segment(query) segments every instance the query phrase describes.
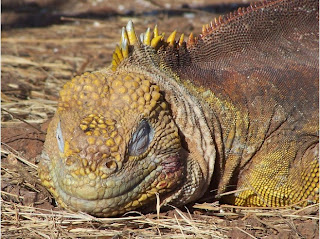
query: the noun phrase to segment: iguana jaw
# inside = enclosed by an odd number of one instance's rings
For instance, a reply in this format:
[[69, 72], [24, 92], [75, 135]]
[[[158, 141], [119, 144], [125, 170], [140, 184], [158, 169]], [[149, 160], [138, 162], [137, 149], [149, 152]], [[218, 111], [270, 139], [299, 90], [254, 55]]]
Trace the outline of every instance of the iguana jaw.
[[[146, 205], [150, 202], [155, 200], [156, 194], [164, 193], [161, 197], [165, 198], [166, 192], [169, 192], [182, 183], [184, 170], [180, 162], [180, 154], [168, 155], [160, 159], [155, 157], [147, 158], [137, 166], [130, 169], [130, 171], [123, 169], [117, 175], [104, 179], [97, 177], [94, 180], [90, 174], [80, 175], [75, 179], [63, 162], [65, 160], [60, 158], [56, 160], [57, 165], [42, 163], [42, 167], [49, 167], [51, 182], [44, 180], [44, 175], [40, 175], [48, 189], [55, 197], [60, 206], [76, 211], [82, 211], [97, 216], [111, 216], [123, 213]], [[42, 157], [44, 162], [48, 161], [48, 157], [44, 151]], [[155, 210], [155, 204], [151, 204], [150, 209]], [[146, 165], [146, 161], [149, 166], [145, 169], [140, 165]]]

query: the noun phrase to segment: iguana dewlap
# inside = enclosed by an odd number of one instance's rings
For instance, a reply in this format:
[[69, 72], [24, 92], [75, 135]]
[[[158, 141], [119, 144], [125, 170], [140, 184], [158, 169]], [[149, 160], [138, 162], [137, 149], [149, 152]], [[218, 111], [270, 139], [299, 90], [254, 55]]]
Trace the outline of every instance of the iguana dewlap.
[[58, 108], [49, 127], [39, 170], [41, 180], [62, 207], [99, 216], [110, 216], [139, 208], [154, 209], [158, 194], [162, 205], [182, 205], [199, 199], [206, 191], [210, 184], [216, 187], [217, 195], [233, 190], [237, 191], [226, 199], [233, 204], [247, 206], [283, 206], [297, 203], [302, 204], [318, 201], [319, 182], [318, 144], [319, 140], [318, 31], [319, 25], [318, 0], [277, 0], [256, 4], [219, 19], [204, 27], [200, 36], [196, 38], [191, 35], [186, 43], [182, 36], [175, 42], [176, 31], [165, 40], [155, 27], [153, 34], [149, 29], [138, 38], [130, 21], [122, 33], [121, 44], [114, 50], [112, 67], [76, 77], [61, 89]]

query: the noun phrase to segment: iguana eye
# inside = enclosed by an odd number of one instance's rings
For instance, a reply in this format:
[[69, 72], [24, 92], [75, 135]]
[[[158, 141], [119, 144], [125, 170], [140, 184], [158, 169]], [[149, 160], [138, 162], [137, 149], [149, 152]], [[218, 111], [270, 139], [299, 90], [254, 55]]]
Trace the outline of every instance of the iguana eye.
[[64, 151], [64, 140], [62, 134], [61, 125], [59, 120], [58, 126], [57, 124], [56, 134], [56, 138], [58, 143], [58, 147], [61, 152], [63, 153]]
[[133, 156], [137, 156], [140, 155], [146, 151], [154, 135], [154, 131], [150, 125], [146, 120], [142, 120], [142, 121], [136, 131], [133, 135], [129, 143], [129, 154]]

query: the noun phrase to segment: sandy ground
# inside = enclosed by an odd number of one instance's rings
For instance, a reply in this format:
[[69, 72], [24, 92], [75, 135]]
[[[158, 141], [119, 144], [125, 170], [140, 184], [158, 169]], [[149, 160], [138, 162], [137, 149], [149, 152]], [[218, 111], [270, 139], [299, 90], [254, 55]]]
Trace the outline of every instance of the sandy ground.
[[299, 209], [246, 209], [225, 205], [220, 205], [212, 199], [205, 203], [190, 205], [185, 208], [147, 215], [131, 214], [116, 218], [100, 219], [83, 214], [68, 212], [57, 207], [50, 195], [39, 183], [36, 171], [38, 157], [41, 152], [48, 123], [53, 115], [57, 104], [58, 93], [64, 83], [77, 74], [102, 68], [110, 64], [112, 53], [120, 38], [120, 31], [129, 19], [133, 20], [137, 32], [143, 32], [148, 27], [152, 27], [157, 24], [162, 32], [169, 33], [176, 29], [179, 33], [200, 33], [202, 25], [211, 21], [215, 16], [234, 9], [238, 6], [245, 6], [246, 2], [211, 0], [198, 0], [191, 3], [184, 1], [144, 1], [140, 0], [128, 1], [119, 0], [101, 1], [97, 0], [69, 1], [38, 0], [10, 1], [2, 1], [2, 54], [1, 85], [2, 89], [1, 142], [1, 188], [2, 192], [1, 203], [1, 232], [3, 238], [146, 238], [319, 238], [318, 204]]

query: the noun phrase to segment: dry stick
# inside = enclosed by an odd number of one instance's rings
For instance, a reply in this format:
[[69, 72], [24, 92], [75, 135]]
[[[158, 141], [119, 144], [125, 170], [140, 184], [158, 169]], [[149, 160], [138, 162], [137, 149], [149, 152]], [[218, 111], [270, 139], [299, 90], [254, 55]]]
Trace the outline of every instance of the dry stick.
[[[159, 193], [155, 193], [156, 197], [156, 208], [157, 218], [156, 222], [158, 222], [160, 218], [160, 211], [161, 207], [160, 202], [160, 198]], [[161, 232], [159, 228], [158, 224], [156, 224], [156, 228], [160, 236], [161, 236]]]
[[[64, 39], [59, 39], [59, 41], [62, 44], [73, 43], [71, 44], [78, 43], [105, 43], [107, 39], [105, 38], [68, 38]], [[47, 39], [29, 39], [31, 38], [23, 39], [5, 38], [4, 38], [0, 41], [7, 43], [7, 42], [24, 43], [57, 43], [57, 39], [51, 39], [53, 38]], [[55, 65], [57, 64], [52, 64]]]
[[200, 209], [212, 211], [220, 211], [221, 208], [218, 206], [212, 206], [212, 205], [208, 203], [204, 203], [202, 204], [196, 204], [192, 206], [192, 207], [196, 209]]
[[159, 220], [160, 216], [160, 207], [161, 209], [160, 202], [160, 198], [159, 193], [155, 193], [156, 197], [157, 202], [156, 200], [156, 207], [157, 217]]
[[199, 233], [200, 230], [199, 229], [196, 225], [195, 226], [193, 222], [192, 221], [192, 217], [191, 220], [184, 215], [182, 211], [175, 207], [174, 207], [176, 212], [180, 215], [182, 219], [192, 227], [195, 231], [195, 233]]
[[[1, 149], [1, 153], [7, 154], [8, 155], [12, 154], [15, 158], [24, 163], [30, 167], [37, 170], [38, 166], [30, 162], [21, 156], [18, 155], [11, 152], [12, 151], [4, 150], [2, 147]], [[5, 145], [10, 148], [12, 147], [10, 147], [4, 143], [0, 143], [3, 145]]]
[[61, 16], [60, 19], [62, 21], [73, 21], [86, 22], [91, 23], [95, 22], [99, 22], [98, 20], [94, 19], [85, 19], [73, 17], [67, 17]]
[[179, 227], [179, 229], [184, 239], [185, 238], [186, 238], [183, 231], [180, 223], [175, 213], [174, 215], [175, 219]]
[[278, 217], [284, 221], [291, 229], [292, 230], [300, 237], [298, 238], [303, 238], [301, 234], [297, 231], [297, 229], [288, 219], [283, 217], [283, 215], [279, 214]]
[[269, 227], [270, 228], [271, 228], [277, 231], [278, 233], [279, 231], [279, 229], [278, 229], [274, 226], [269, 223], [268, 223], [264, 221], [259, 218], [258, 217], [257, 215], [253, 214], [251, 215], [259, 222]]
[[[213, 16], [214, 14], [211, 13], [203, 10], [194, 9], [190, 8], [170, 8], [171, 11], [175, 11], [188, 12], [193, 12], [199, 14], [205, 14], [209, 16]], [[160, 4], [156, 1], [152, 0], [147, 0], [145, 1], [149, 2], [154, 5], [160, 8], [160, 10], [167, 10], [164, 6]]]
[[[181, 229], [175, 225], [169, 224], [171, 225], [164, 223], [166, 222], [155, 222], [149, 219], [149, 220], [144, 221], [138, 220], [136, 221], [139, 223], [147, 223], [151, 225], [162, 226], [160, 227], [171, 229], [172, 229], [176, 230]], [[194, 233], [194, 229], [188, 228], [184, 228], [185, 231], [192, 233]]]
[[23, 196], [19, 196], [15, 194], [9, 193], [4, 191], [0, 191], [1, 193], [1, 195], [5, 195], [9, 196], [14, 197], [17, 199], [24, 199], [24, 197]]
[[243, 209], [249, 209], [247, 210], [254, 209], [290, 209], [290, 208], [298, 205], [308, 200], [306, 199], [302, 199], [304, 200], [301, 200], [297, 202], [286, 206], [278, 207], [247, 207], [241, 206], [227, 205], [223, 205], [219, 206], [222, 208], [226, 208]]
[[319, 207], [319, 203], [315, 204], [309, 205], [298, 210], [292, 213], [292, 214], [296, 214], [301, 212], [307, 209], [314, 207]]
[[219, 198], [220, 197], [232, 194], [244, 191], [249, 190], [248, 188], [243, 188], [245, 189], [239, 189], [231, 191], [230, 191], [223, 193], [219, 194]]
[[238, 227], [236, 227], [236, 228], [245, 234], [251, 237], [251, 238], [258, 239], [244, 230]]
[[40, 132], [40, 133], [45, 134], [46, 134], [46, 133], [42, 131], [42, 130], [26, 121], [16, 114], [9, 111], [5, 109], [2, 108], [0, 109], [11, 115], [15, 118], [16, 118], [24, 123]]
[[43, 69], [43, 67], [39, 66], [38, 68], [49, 77], [54, 79], [57, 80], [58, 80], [54, 75]]

